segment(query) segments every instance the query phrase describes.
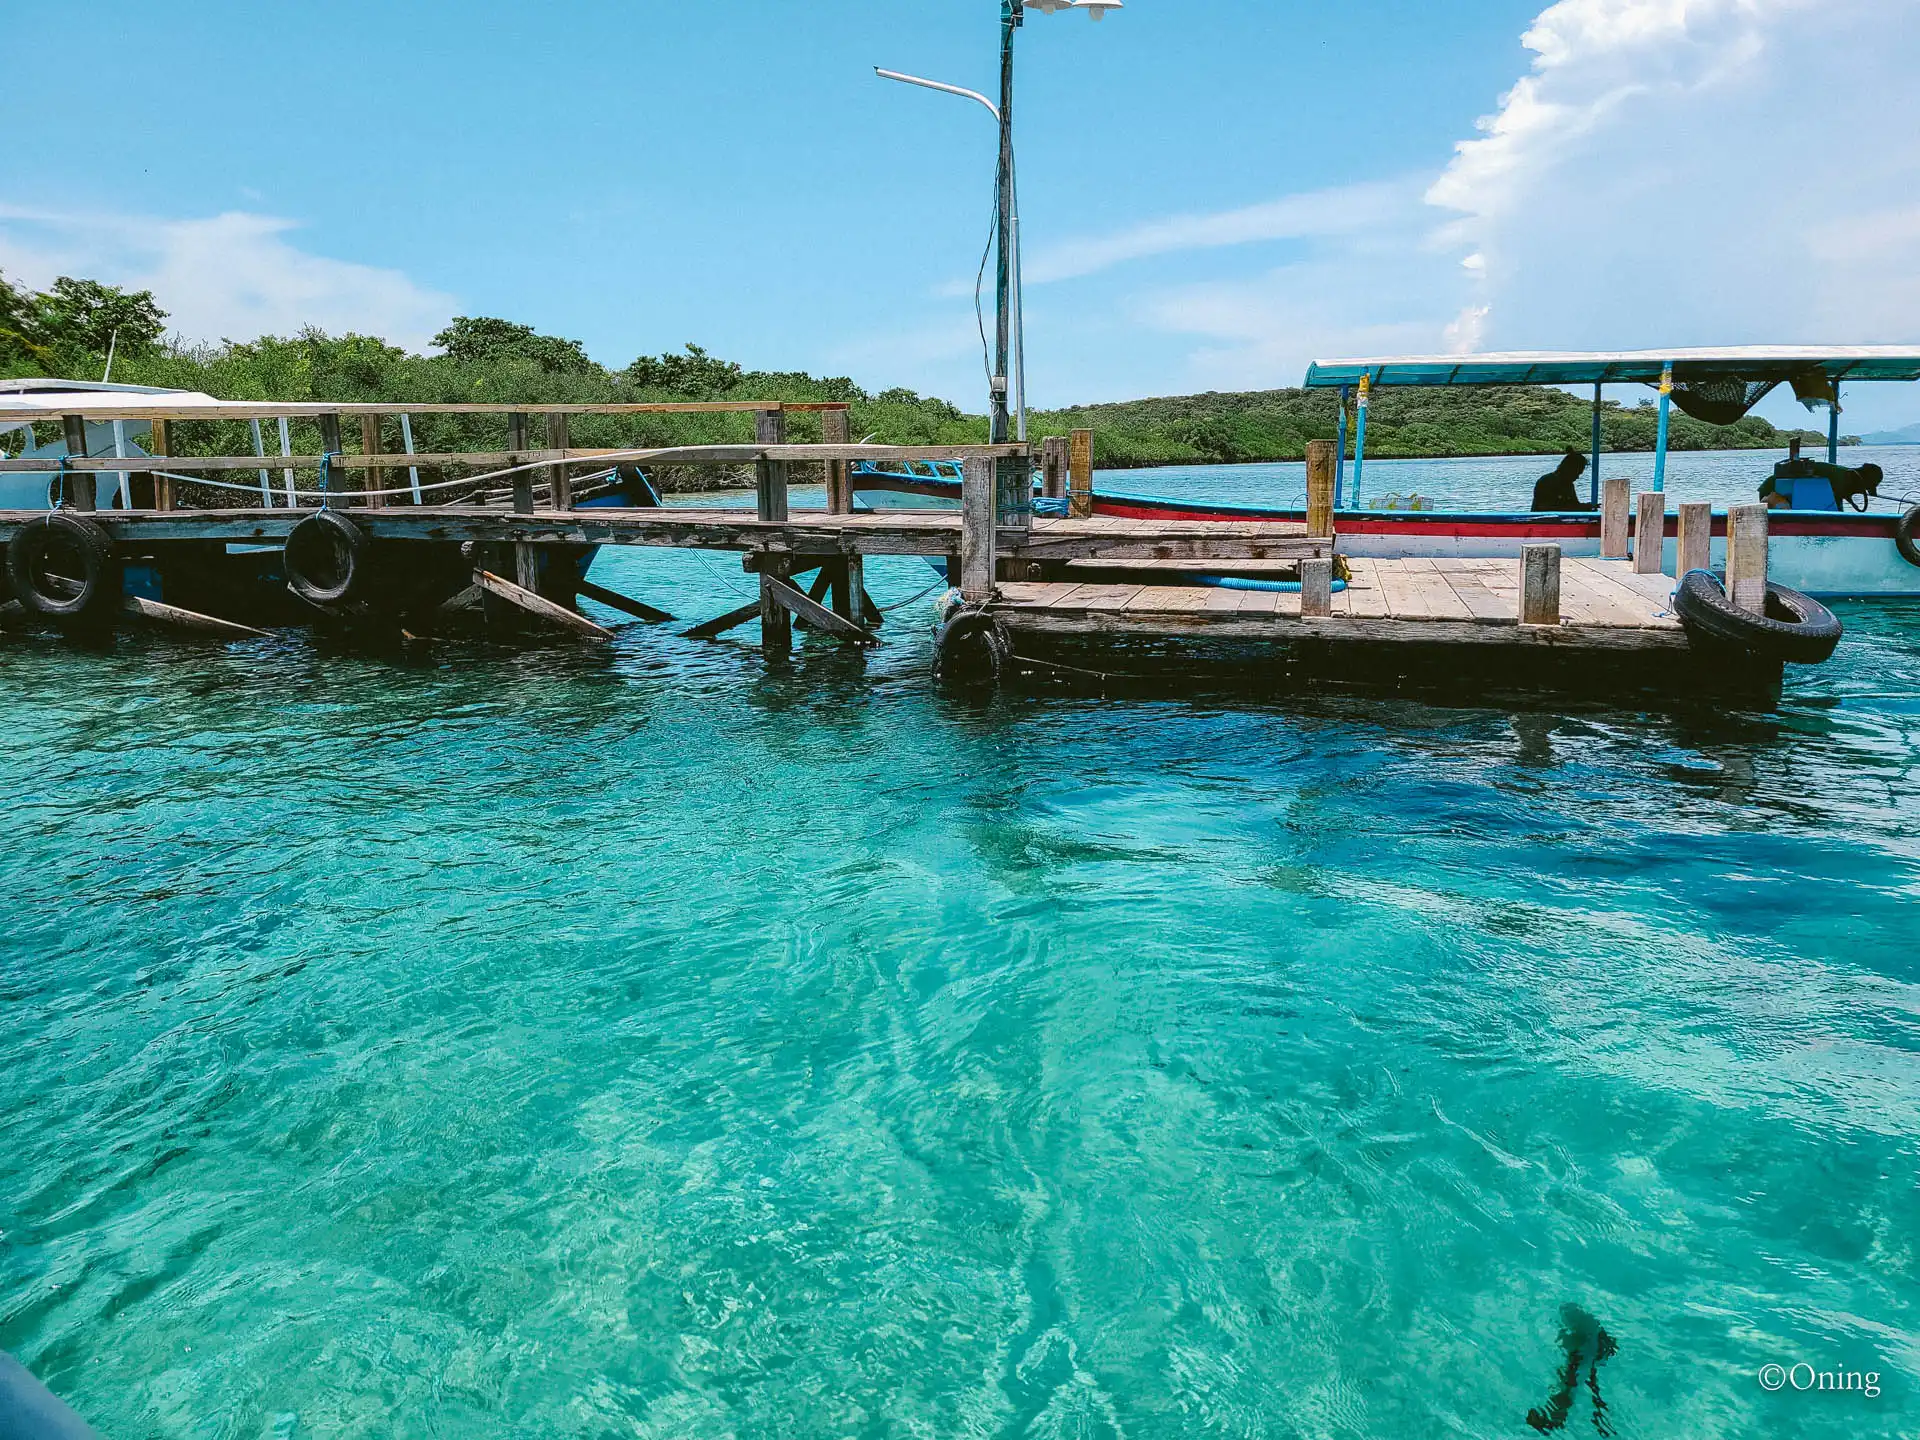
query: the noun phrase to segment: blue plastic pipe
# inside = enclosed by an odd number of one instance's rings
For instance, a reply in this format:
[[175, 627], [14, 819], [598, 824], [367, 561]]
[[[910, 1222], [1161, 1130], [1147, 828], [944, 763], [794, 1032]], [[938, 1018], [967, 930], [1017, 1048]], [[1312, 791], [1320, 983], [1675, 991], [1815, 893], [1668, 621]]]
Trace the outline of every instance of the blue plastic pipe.
[[1663, 493], [1669, 440], [1671, 396], [1673, 383], [1671, 364], [1663, 370], [1659, 393], [1659, 405], [1653, 490]]

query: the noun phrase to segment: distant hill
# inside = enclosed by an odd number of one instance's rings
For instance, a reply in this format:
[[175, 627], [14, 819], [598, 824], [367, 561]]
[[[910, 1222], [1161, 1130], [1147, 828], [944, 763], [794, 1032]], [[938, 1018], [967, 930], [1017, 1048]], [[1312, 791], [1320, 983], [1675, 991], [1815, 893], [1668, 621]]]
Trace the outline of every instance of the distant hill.
[[1862, 436], [1862, 443], [1870, 445], [1893, 445], [1920, 444], [1920, 422], [1895, 430], [1872, 433]]

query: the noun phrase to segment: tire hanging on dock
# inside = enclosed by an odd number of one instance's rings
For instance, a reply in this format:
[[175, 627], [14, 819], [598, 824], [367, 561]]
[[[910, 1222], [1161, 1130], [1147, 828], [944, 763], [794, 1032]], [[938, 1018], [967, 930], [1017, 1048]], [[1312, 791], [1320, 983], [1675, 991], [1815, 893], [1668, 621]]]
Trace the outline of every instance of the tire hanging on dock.
[[995, 686], [1010, 672], [1014, 658], [1011, 640], [1005, 629], [993, 616], [978, 610], [962, 610], [944, 622], [937, 630], [934, 645], [934, 675], [936, 679], [961, 685]]
[[299, 522], [288, 536], [283, 555], [284, 576], [292, 592], [307, 603], [320, 607], [338, 606], [354, 598], [364, 587], [368, 569], [368, 538], [359, 525], [330, 509], [319, 509]]
[[1721, 574], [1695, 569], [1682, 578], [1674, 597], [1675, 608], [1690, 635], [1740, 649], [1764, 659], [1803, 664], [1819, 664], [1831, 657], [1842, 635], [1842, 625], [1832, 611], [1818, 601], [1795, 590], [1773, 584], [1767, 586], [1764, 616], [1735, 606], [1726, 593]]
[[121, 571], [112, 539], [97, 522], [63, 509], [25, 522], [8, 545], [6, 561], [8, 577], [15, 598], [28, 609], [59, 621], [92, 619], [118, 610], [121, 597]]
[[1920, 568], [1920, 539], [1916, 533], [1920, 528], [1920, 504], [1906, 509], [1896, 521], [1894, 529], [1894, 541], [1899, 555], [1910, 564]]

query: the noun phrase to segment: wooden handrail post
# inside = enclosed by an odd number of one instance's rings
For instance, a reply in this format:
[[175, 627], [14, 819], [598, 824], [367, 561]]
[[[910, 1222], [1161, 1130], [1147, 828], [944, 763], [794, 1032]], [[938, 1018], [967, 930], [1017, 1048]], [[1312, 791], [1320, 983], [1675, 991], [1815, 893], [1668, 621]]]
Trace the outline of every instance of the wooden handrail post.
[[[73, 510], [89, 512], [94, 511], [97, 505], [95, 473], [69, 471], [65, 478], [66, 493], [64, 500]], [[62, 418], [64, 443], [70, 458], [86, 458], [88, 453], [85, 416], [65, 414]]]
[[[174, 480], [156, 472], [152, 477], [154, 492], [154, 508], [158, 511], [173, 511], [175, 507]], [[155, 420], [150, 422], [149, 453], [155, 456], [170, 456], [170, 439], [167, 420]]]
[[[385, 489], [387, 472], [383, 468], [371, 467], [364, 472], [363, 483], [365, 502], [369, 508], [383, 508], [387, 498], [377, 492]], [[385, 453], [382, 448], [380, 416], [372, 413], [360, 416], [361, 440], [363, 453], [369, 455]]]
[[[842, 516], [852, 512], [851, 476], [852, 462], [844, 460], [825, 461], [825, 481], [828, 512]], [[850, 415], [846, 409], [821, 412], [821, 439], [823, 444], [850, 444]]]
[[1306, 515], [1308, 536], [1316, 538], [1332, 537], [1333, 532], [1333, 500], [1335, 476], [1335, 447], [1332, 441], [1314, 440], [1308, 443], [1306, 456], [1307, 478], [1307, 500]]
[[1561, 548], [1556, 544], [1524, 544], [1521, 553], [1521, 593], [1519, 622], [1524, 625], [1557, 626], [1561, 618]]
[[[1301, 613], [1303, 617], [1327, 617], [1332, 615], [1332, 560], [1327, 558], [1301, 560], [1299, 568], [1301, 583]], [[1325, 443], [1331, 451], [1331, 442], [1314, 442]]]
[[510, 476], [512, 495], [512, 506], [515, 513], [530, 514], [533, 510], [533, 471], [522, 468], [527, 462], [525, 452], [529, 449], [528, 430], [528, 418], [525, 412], [513, 412], [508, 415], [508, 468], [516, 471]]
[[[782, 654], [790, 650], [792, 638], [792, 614], [780, 601], [770, 581], [785, 581], [792, 567], [790, 558], [770, 554], [762, 557], [765, 564], [760, 576], [760, 613], [763, 651]], [[789, 468], [786, 463], [762, 459], [756, 462], [756, 515], [762, 521], [785, 521], [789, 519]], [[775, 409], [756, 412], [756, 442], [762, 445], [786, 444], [787, 428], [784, 410]]]
[[1727, 558], [1725, 592], [1735, 606], [1756, 614], [1764, 614], [1768, 577], [1768, 511], [1764, 505], [1743, 505], [1730, 508], [1728, 515]]
[[[325, 413], [317, 417], [321, 438], [321, 449], [323, 454], [339, 455], [343, 449], [341, 437], [341, 416], [336, 413]], [[327, 488], [330, 493], [337, 490], [338, 482], [330, 468]]]
[[1066, 500], [1068, 493], [1068, 477], [1070, 466], [1070, 440], [1063, 436], [1050, 436], [1042, 441], [1042, 495], [1050, 500]]
[[1642, 492], [1637, 498], [1633, 548], [1633, 569], [1635, 573], [1656, 574], [1663, 571], [1665, 540], [1665, 497], [1662, 492]]
[[1693, 570], [1710, 570], [1712, 524], [1710, 503], [1683, 503], [1679, 508], [1678, 537], [1675, 577], [1680, 579]]
[[1070, 515], [1075, 518], [1088, 518], [1092, 513], [1093, 433], [1091, 429], [1075, 429], [1070, 434], [1070, 485], [1069, 489]]
[[[566, 460], [562, 458], [549, 467], [550, 504], [553, 509], [563, 511], [572, 509], [571, 484]], [[549, 450], [564, 452], [570, 448], [569, 417], [565, 412], [550, 412], [545, 417], [546, 443]]]
[[1601, 506], [1600, 552], [1601, 558], [1626, 558], [1628, 554], [1628, 520], [1631, 496], [1631, 482], [1623, 478], [1603, 480]]
[[987, 458], [968, 458], [962, 464], [962, 521], [960, 539], [960, 588], [963, 599], [971, 603], [989, 601], [993, 596], [996, 568], [995, 492], [997, 461]]

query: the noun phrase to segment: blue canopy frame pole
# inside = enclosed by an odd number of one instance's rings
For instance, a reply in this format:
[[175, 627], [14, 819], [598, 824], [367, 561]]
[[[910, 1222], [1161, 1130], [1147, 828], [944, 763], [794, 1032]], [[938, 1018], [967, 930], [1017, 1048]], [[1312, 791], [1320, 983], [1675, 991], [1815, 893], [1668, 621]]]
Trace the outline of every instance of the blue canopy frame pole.
[[1335, 509], [1341, 508], [1345, 471], [1348, 429], [1348, 417], [1347, 410], [1351, 388], [1342, 384], [1339, 390], [1338, 434], [1336, 452], [1336, 470], [1334, 496]]
[[1603, 446], [1602, 415], [1603, 384], [1597, 381], [1594, 386], [1591, 438], [1590, 504], [1598, 505], [1601, 476], [1601, 454]]
[[1834, 398], [1830, 408], [1828, 442], [1828, 463], [1837, 465], [1839, 457], [1840, 421], [1842, 410], [1840, 403], [1840, 385], [1837, 379], [1834, 383]]
[[1653, 488], [1654, 492], [1663, 492], [1669, 441], [1671, 398], [1673, 386], [1673, 367], [1669, 362], [1663, 369], [1659, 390], [1659, 404]]
[[1351, 500], [1351, 508], [1360, 508], [1360, 502], [1366, 439], [1366, 434], [1371, 385], [1369, 376], [1363, 374], [1359, 380], [1357, 404], [1354, 474], [1354, 487]]

